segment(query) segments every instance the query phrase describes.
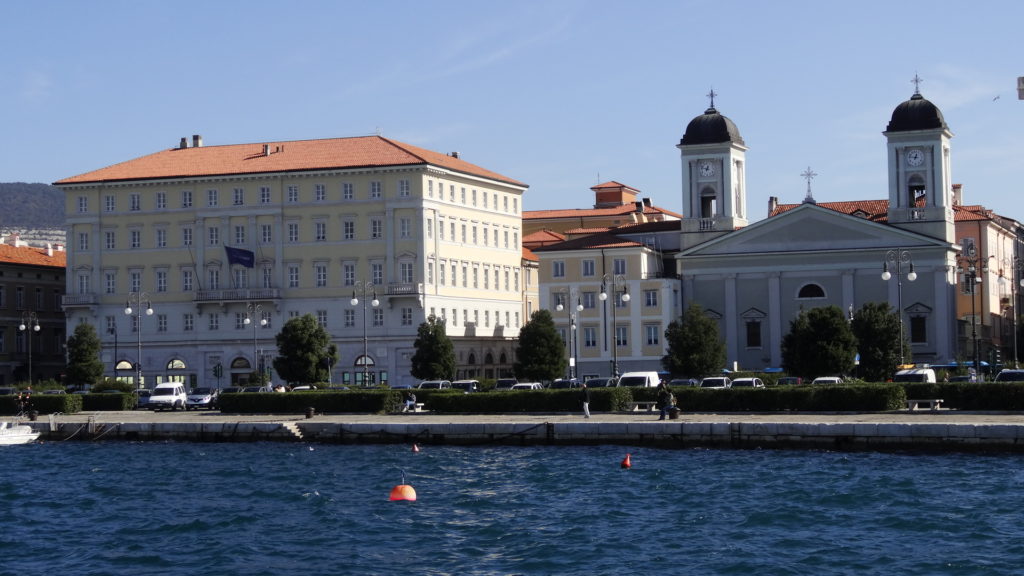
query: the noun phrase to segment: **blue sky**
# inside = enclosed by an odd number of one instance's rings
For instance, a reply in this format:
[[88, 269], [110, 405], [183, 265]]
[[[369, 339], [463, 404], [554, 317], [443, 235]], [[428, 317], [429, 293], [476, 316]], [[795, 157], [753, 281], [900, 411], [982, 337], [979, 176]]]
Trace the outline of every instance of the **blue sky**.
[[736, 123], [747, 144], [747, 178], [751, 217], [763, 219], [770, 195], [788, 203], [802, 201], [807, 185], [800, 175], [809, 166], [817, 173], [812, 190], [819, 201], [887, 198], [884, 130], [894, 108], [913, 94], [913, 75], [922, 77], [921, 93], [941, 109], [953, 133], [953, 178], [964, 185], [964, 200], [1024, 221], [1024, 203], [1019, 200], [1024, 159], [1024, 102], [1017, 99], [1016, 78], [1024, 75], [1021, 40], [1024, 3], [1016, 1], [843, 2], [803, 1], [399, 1], [65, 1], [0, 2], [2, 146], [0, 150], [0, 181], [50, 182], [177, 145], [180, 137], [201, 134], [208, 145], [366, 135], [375, 133], [441, 152], [460, 151], [462, 158], [531, 185], [523, 204], [527, 210], [591, 206], [593, 184], [613, 179], [639, 189], [657, 205], [681, 212], [679, 140], [688, 122], [708, 107], [707, 92], [714, 87], [716, 108]]

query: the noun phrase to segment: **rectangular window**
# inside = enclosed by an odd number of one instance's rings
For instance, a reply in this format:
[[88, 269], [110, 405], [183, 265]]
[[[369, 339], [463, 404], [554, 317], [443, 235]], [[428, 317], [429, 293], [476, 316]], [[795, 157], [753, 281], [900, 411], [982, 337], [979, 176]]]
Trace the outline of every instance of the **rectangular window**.
[[192, 191], [186, 191], [181, 192], [182, 206], [184, 208], [188, 208], [192, 207], [193, 203], [193, 196]]
[[193, 270], [181, 270], [181, 281], [182, 291], [188, 292], [193, 290]]
[[468, 270], [468, 265], [462, 265], [462, 287], [468, 287], [468, 281], [469, 275]]
[[355, 311], [349, 307], [344, 310], [344, 325], [347, 329], [355, 326]]
[[413, 309], [408, 307], [403, 307], [401, 310], [401, 325], [406, 326], [411, 326], [413, 322]]
[[315, 283], [316, 287], [326, 287], [327, 283], [328, 273], [326, 264], [315, 264], [314, 268], [315, 274]]
[[220, 313], [210, 313], [209, 316], [208, 329], [211, 331], [218, 331], [220, 326]]
[[104, 231], [104, 245], [106, 250], [112, 250], [116, 249], [116, 233], [113, 231]]
[[595, 261], [591, 259], [586, 259], [581, 262], [581, 272], [582, 276], [587, 277], [591, 277], [595, 276]]
[[167, 315], [162, 313], [157, 315], [157, 332], [167, 332]]
[[615, 326], [615, 343], [616, 347], [626, 347], [628, 344], [628, 328], [624, 326]]
[[130, 211], [140, 211], [141, 207], [140, 195], [137, 193], [133, 193], [129, 195], [130, 203]]
[[761, 322], [758, 320], [748, 320], [746, 323], [746, 348], [762, 348], [761, 337]]
[[210, 246], [214, 246], [219, 245], [219, 228], [213, 227], [208, 229], [208, 238]]
[[182, 321], [183, 331], [189, 332], [194, 330], [194, 315], [191, 313], [185, 313], [182, 317]]
[[411, 238], [411, 218], [400, 218], [400, 238]]
[[626, 275], [626, 260], [617, 258], [613, 260], [613, 273], [619, 275]]
[[342, 183], [342, 200], [352, 200], [354, 197], [354, 184], [347, 182]]
[[369, 197], [372, 199], [377, 199], [381, 197], [382, 186], [380, 181], [370, 181], [370, 192]]
[[316, 241], [322, 242], [327, 240], [327, 226], [326, 222], [315, 222], [315, 237]]
[[243, 267], [236, 267], [232, 270], [233, 274], [233, 288], [248, 288], [248, 269]]
[[234, 228], [234, 240], [235, 244], [242, 245], [246, 243], [246, 227], [243, 225], [235, 225]]
[[262, 288], [270, 288], [274, 287], [273, 276], [273, 268], [268, 266], [263, 268], [262, 269]]
[[298, 242], [299, 238], [299, 232], [298, 223], [288, 223], [287, 226], [288, 242], [293, 243]]
[[245, 321], [247, 318], [247, 314], [243, 312], [235, 312], [235, 330], [244, 330], [246, 325]]
[[467, 224], [462, 224], [461, 227], [461, 241], [463, 244], [467, 243]]
[[382, 238], [383, 234], [383, 222], [380, 218], [371, 219], [371, 238], [376, 239]]
[[78, 234], [78, 251], [87, 251], [89, 248], [89, 237], [88, 233], [83, 232]]
[[156, 247], [160, 247], [161, 248], [166, 247], [167, 241], [167, 230], [162, 228], [156, 230], [155, 243]]
[[156, 207], [158, 210], [162, 210], [166, 209], [167, 204], [166, 199], [166, 192], [156, 192]]
[[398, 182], [398, 197], [410, 197], [410, 181], [407, 179], [400, 179]]
[[244, 205], [244, 188], [233, 188], [233, 205]]
[[137, 271], [131, 271], [130, 274], [130, 292], [141, 292], [141, 273]]
[[372, 325], [375, 327], [379, 327], [383, 326], [384, 322], [384, 311], [378, 308], [374, 308], [372, 317], [373, 319]]
[[191, 227], [182, 227], [182, 243], [184, 246], [188, 246], [192, 245], [192, 233], [193, 231]]
[[402, 262], [400, 264], [401, 282], [404, 283], [409, 284], [413, 283], [414, 274], [414, 270], [412, 262]]
[[[454, 184], [450, 184], [452, 185], [449, 185], [449, 201], [453, 203], [455, 202], [455, 188]], [[453, 240], [454, 238], [454, 233], [453, 235]]]
[[647, 307], [658, 307], [658, 290], [644, 290], [644, 305]]
[[271, 244], [273, 241], [273, 236], [272, 232], [273, 228], [271, 224], [261, 224], [261, 242], [264, 244]]
[[316, 310], [316, 316], [318, 325], [322, 328], [327, 328], [328, 314], [326, 310]]
[[647, 346], [655, 346], [659, 345], [660, 339], [660, 325], [654, 324], [645, 325], [645, 342]]
[[106, 272], [104, 276], [105, 278], [105, 292], [108, 294], [112, 294], [116, 293], [116, 272]]
[[156, 273], [156, 292], [167, 292], [167, 272], [159, 269]]
[[565, 261], [552, 261], [552, 277], [557, 278], [561, 278], [565, 277]]
[[268, 311], [262, 311], [261, 314], [261, 329], [272, 329], [272, 313]]
[[116, 197], [113, 195], [105, 195], [105, 212], [114, 212], [116, 209]]
[[299, 191], [298, 186], [292, 185], [287, 187], [287, 203], [297, 203], [299, 199]]
[[130, 247], [134, 249], [140, 248], [141, 242], [141, 230], [130, 230]]
[[207, 192], [207, 203], [208, 207], [213, 207], [218, 206], [218, 189], [208, 189]]
[[350, 220], [343, 221], [343, 240], [351, 240], [355, 239], [355, 222]]
[[78, 213], [84, 213], [88, 212], [88, 196], [78, 196]]
[[353, 286], [355, 283], [355, 265], [351, 263], [343, 263], [343, 286]]
[[927, 335], [927, 318], [924, 316], [912, 316], [910, 319], [910, 340], [912, 344], [925, 344], [928, 342]]
[[271, 203], [271, 191], [270, 187], [264, 186], [260, 188], [260, 204], [267, 204]]
[[314, 188], [315, 196], [315, 201], [322, 201], [326, 200], [326, 186], [323, 184], [316, 184]]
[[290, 265], [288, 268], [288, 282], [290, 288], [295, 288], [299, 287], [299, 270], [298, 266]]
[[209, 268], [208, 271], [208, 289], [215, 290], [219, 289], [220, 270], [215, 268]]
[[371, 263], [371, 282], [376, 285], [380, 285], [384, 283], [383, 264], [379, 263]]
[[88, 273], [78, 274], [78, 294], [91, 294], [91, 288], [90, 277]]

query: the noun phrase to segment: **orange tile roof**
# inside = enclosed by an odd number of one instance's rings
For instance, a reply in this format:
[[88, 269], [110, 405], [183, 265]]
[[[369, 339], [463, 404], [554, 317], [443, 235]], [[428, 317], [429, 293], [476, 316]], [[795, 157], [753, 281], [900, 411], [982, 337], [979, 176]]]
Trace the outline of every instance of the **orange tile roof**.
[[[563, 209], [523, 211], [522, 216], [523, 220], [560, 219], [571, 218], [585, 218], [620, 216], [636, 212], [636, 205], [631, 203], [623, 205], [604, 208], [574, 209]], [[664, 209], [653, 206], [643, 206], [643, 214], [661, 214], [677, 218], [683, 218], [680, 214]]]
[[539, 257], [528, 248], [524, 247], [522, 249], [522, 256], [523, 260], [539, 262]]
[[564, 242], [541, 247], [534, 248], [535, 252], [552, 251], [559, 251], [589, 249], [633, 247], [644, 247], [642, 243], [621, 238], [612, 232], [605, 232], [596, 234], [569, 239]]
[[268, 142], [270, 155], [263, 155], [264, 143], [223, 145], [168, 149], [86, 173], [59, 180], [55, 185], [137, 180], [145, 180], [340, 169], [432, 164], [451, 170], [521, 186], [525, 184], [457, 158], [379, 136], [358, 137], [280, 142]]
[[[887, 215], [889, 204], [889, 200], [866, 200], [862, 201], [830, 202], [818, 202], [817, 206], [852, 215], [859, 211], [866, 214], [866, 219], [878, 222], [887, 222]], [[982, 220], [992, 220], [995, 216], [993, 211], [979, 205], [953, 205], [954, 222]], [[802, 204], [779, 204], [769, 215], [769, 217], [775, 216], [799, 207]]]
[[624, 189], [639, 193], [640, 191], [627, 185], [620, 183], [616, 181], [610, 181], [591, 187], [591, 190], [596, 191], [604, 189]]
[[62, 269], [66, 267], [66, 251], [52, 250], [52, 256], [47, 254], [47, 250], [43, 248], [27, 246], [17, 247], [7, 244], [0, 244], [0, 263], [33, 266], [42, 266]]

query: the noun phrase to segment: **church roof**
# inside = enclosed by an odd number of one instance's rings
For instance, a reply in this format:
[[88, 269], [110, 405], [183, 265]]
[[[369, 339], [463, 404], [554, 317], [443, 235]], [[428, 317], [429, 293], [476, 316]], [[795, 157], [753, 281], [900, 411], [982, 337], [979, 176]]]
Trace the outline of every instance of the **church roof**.
[[168, 149], [58, 181], [55, 185], [63, 185], [140, 180], [151, 180], [326, 170], [426, 165], [434, 165], [450, 170], [519, 186], [527, 186], [520, 182], [449, 155], [428, 150], [379, 136], [356, 137], [264, 143], [182, 147]]
[[701, 115], [696, 117], [690, 121], [679, 145], [687, 145], [710, 144], [728, 142], [732, 142], [743, 145], [744, 143], [738, 129], [732, 120], [721, 114], [712, 105]]
[[[889, 200], [862, 200], [860, 201], [830, 202], [818, 202], [817, 206], [839, 212], [860, 217], [877, 222], [887, 222]], [[990, 220], [996, 217], [995, 213], [991, 210], [979, 205], [953, 205], [954, 222], [982, 220]], [[769, 213], [769, 218], [792, 210], [802, 205], [802, 204], [779, 204]]]
[[948, 129], [941, 111], [932, 103], [923, 97], [918, 91], [910, 99], [899, 104], [892, 113], [891, 119], [887, 127], [887, 132], [898, 132], [937, 129]]

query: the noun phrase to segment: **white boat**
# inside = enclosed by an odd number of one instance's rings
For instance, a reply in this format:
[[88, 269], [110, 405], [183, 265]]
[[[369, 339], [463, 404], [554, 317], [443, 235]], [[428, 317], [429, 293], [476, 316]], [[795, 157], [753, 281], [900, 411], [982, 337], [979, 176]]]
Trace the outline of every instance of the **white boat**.
[[18, 424], [6, 421], [0, 422], [0, 445], [26, 444], [34, 441], [39, 437], [40, 433], [35, 431], [28, 425]]

